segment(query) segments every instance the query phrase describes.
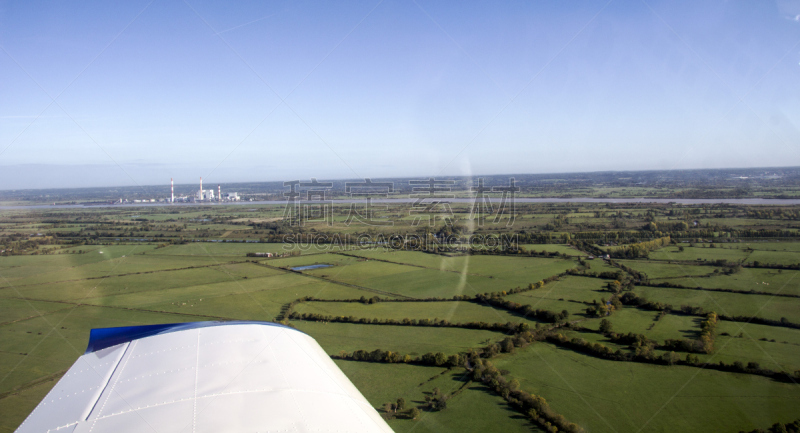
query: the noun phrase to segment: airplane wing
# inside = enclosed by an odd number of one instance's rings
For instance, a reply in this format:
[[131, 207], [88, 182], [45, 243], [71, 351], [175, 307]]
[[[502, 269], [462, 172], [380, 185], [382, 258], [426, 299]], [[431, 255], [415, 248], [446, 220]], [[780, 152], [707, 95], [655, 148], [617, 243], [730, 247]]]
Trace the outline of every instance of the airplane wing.
[[224, 432], [392, 432], [386, 423], [311, 336], [292, 328], [267, 322], [196, 322], [178, 324], [96, 329], [92, 330], [88, 348], [16, 431], [22, 433], [64, 432], [68, 433], [147, 432], [219, 433]]

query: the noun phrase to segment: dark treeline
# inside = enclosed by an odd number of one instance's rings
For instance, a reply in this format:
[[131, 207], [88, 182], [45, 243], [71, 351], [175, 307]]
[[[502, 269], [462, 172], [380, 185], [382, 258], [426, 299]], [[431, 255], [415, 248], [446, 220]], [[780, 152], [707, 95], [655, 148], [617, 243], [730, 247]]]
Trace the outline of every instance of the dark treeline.
[[500, 308], [528, 318], [533, 318], [541, 321], [553, 323], [565, 322], [570, 314], [565, 310], [559, 313], [543, 309], [536, 309], [529, 305], [506, 300], [498, 296], [485, 297], [484, 295], [478, 295], [477, 298], [479, 302], [496, 308]]
[[738, 361], [728, 364], [721, 361], [717, 363], [702, 363], [697, 356], [690, 353], [682, 360], [676, 352], [666, 352], [660, 356], [656, 355], [653, 349], [652, 341], [642, 345], [634, 345], [635, 353], [626, 353], [619, 349], [615, 351], [611, 348], [600, 343], [593, 343], [577, 337], [571, 339], [563, 334], [556, 334], [549, 334], [545, 337], [547, 342], [595, 357], [613, 361], [634, 362], [665, 365], [681, 365], [728, 372], [750, 374], [767, 377], [777, 381], [788, 383], [796, 383], [800, 378], [800, 370], [791, 373], [763, 368], [757, 363], [751, 362], [746, 365]]
[[753, 290], [741, 290], [718, 288], [707, 288], [698, 286], [692, 287], [674, 283], [667, 282], [655, 283], [651, 282], [642, 286], [673, 288], [680, 289], [704, 291], [717, 292], [733, 293], [747, 295], [764, 295], [782, 297], [800, 298], [800, 295], [785, 293], [778, 293]]
[[[441, 352], [430, 353], [414, 358], [394, 352], [377, 349], [369, 352], [361, 349], [351, 353], [342, 351], [338, 356], [334, 354], [331, 358], [365, 362], [396, 363], [405, 363], [453, 368], [461, 365], [469, 372], [471, 380], [481, 382], [507, 401], [510, 406], [523, 414], [532, 422], [551, 432], [562, 431], [576, 433], [583, 432], [582, 427], [568, 421], [561, 415], [552, 410], [544, 399], [519, 389], [519, 383], [516, 379], [508, 380], [501, 371], [496, 368], [487, 360], [501, 353], [513, 353], [517, 348], [524, 347], [537, 340], [542, 340], [547, 330], [539, 329], [532, 333], [526, 329], [517, 332], [497, 343], [493, 343], [475, 350], [471, 349], [467, 352], [448, 356]], [[426, 399], [426, 406], [431, 410], [440, 410], [446, 407], [447, 396], [437, 399], [435, 393], [430, 399]]]
[[324, 322], [339, 323], [346, 323], [376, 325], [405, 326], [438, 327], [445, 327], [471, 329], [487, 330], [508, 333], [512, 333], [526, 331], [530, 329], [530, 325], [526, 323], [509, 322], [505, 323], [492, 323], [475, 321], [462, 323], [460, 322], [450, 322], [449, 320], [436, 318], [432, 319], [409, 319], [359, 318], [352, 316], [339, 316], [325, 315], [314, 313], [303, 313], [291, 312], [287, 317], [292, 320], [298, 320]]
[[[539, 289], [546, 284], [557, 280], [568, 273], [567, 272], [546, 278], [535, 283], [531, 283], [526, 287], [518, 287], [503, 291], [486, 293], [474, 296], [464, 295], [457, 295], [449, 298], [439, 297], [417, 298], [383, 298], [376, 296], [369, 298], [363, 297], [356, 299], [320, 299], [310, 296], [296, 299], [282, 306], [279, 315], [274, 318], [276, 322], [287, 324], [290, 318], [301, 317], [293, 313], [294, 308], [297, 304], [305, 302], [356, 302], [366, 304], [373, 304], [381, 302], [449, 302], [458, 301], [479, 303], [483, 305], [494, 305], [488, 300], [497, 298], [503, 301], [499, 297], [522, 292]], [[336, 320], [326, 320], [335, 316], [316, 315], [310, 316], [306, 315], [306, 319], [299, 320], [326, 321], [338, 321]], [[540, 319], [550, 322], [556, 321], [547, 318], [552, 317], [546, 310], [542, 310]], [[350, 323], [368, 323], [363, 321], [367, 319], [359, 319]], [[496, 304], [503, 309], [503, 302]], [[397, 324], [395, 323], [374, 323], [378, 324]], [[371, 325], [374, 319], [369, 319]], [[433, 326], [431, 325], [416, 325], [420, 326]], [[474, 328], [478, 329], [489, 329], [487, 328]]]
[[549, 432], [556, 432], [560, 431], [572, 433], [579, 433], [585, 431], [575, 423], [570, 422], [563, 416], [555, 412], [549, 405], [543, 397], [519, 389], [519, 382], [515, 379], [509, 380], [504, 376], [502, 371], [493, 366], [490, 361], [474, 356], [469, 359], [472, 366], [471, 375], [472, 380], [480, 382], [489, 387], [497, 394], [504, 398], [509, 405], [526, 415], [528, 419], [537, 424]]
[[428, 366], [447, 367], [454, 367], [462, 365], [466, 359], [463, 354], [457, 354], [448, 356], [441, 352], [433, 353], [427, 353], [421, 356], [413, 357], [407, 354], [404, 355], [397, 352], [387, 351], [377, 349], [370, 352], [363, 350], [357, 350], [351, 353], [342, 351], [337, 355], [330, 356], [335, 359], [339, 359], [363, 362], [388, 363], [402, 363]]
[[726, 321], [750, 323], [772, 326], [778, 326], [796, 329], [800, 329], [800, 324], [789, 321], [787, 318], [783, 317], [779, 320], [768, 319], [757, 317], [738, 316], [724, 315], [720, 315], [719, 318]]
[[770, 428], [766, 429], [755, 429], [748, 432], [742, 431], [738, 433], [800, 433], [800, 419], [799, 419], [792, 422], [784, 424], [782, 423], [777, 423], [773, 424]]
[[[681, 306], [679, 310], [675, 310], [672, 305], [659, 302], [652, 302], [631, 292], [623, 294], [620, 300], [624, 305], [635, 306], [643, 309], [657, 311], [666, 311], [672, 314], [678, 314], [698, 316], [706, 314], [702, 307], [698, 307], [685, 305]], [[763, 325], [784, 327], [796, 329], [800, 329], [800, 324], [789, 321], [785, 316], [778, 320], [747, 316], [718, 315], [718, 319], [727, 321], [759, 324]]]
[[611, 248], [607, 251], [613, 258], [626, 258], [630, 259], [643, 257], [647, 257], [649, 252], [669, 244], [671, 240], [669, 236], [663, 236], [655, 239], [617, 247]]

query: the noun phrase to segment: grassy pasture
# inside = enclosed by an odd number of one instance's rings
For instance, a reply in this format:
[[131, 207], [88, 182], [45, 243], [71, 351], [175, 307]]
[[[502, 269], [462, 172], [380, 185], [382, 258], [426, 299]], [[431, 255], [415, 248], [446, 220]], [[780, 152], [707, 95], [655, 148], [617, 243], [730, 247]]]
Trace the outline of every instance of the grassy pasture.
[[493, 363], [499, 368], [509, 370], [511, 376], [520, 379], [521, 388], [545, 397], [554, 410], [592, 432], [611, 432], [634, 431], [652, 432], [683, 431], [732, 431], [747, 430], [770, 425], [777, 420], [791, 420], [796, 419], [800, 393], [796, 385], [780, 383], [758, 376], [726, 373], [681, 366], [666, 366], [608, 361], [557, 348], [547, 344], [536, 344], [512, 356], [504, 355]]
[[571, 256], [585, 256], [586, 254], [578, 250], [567, 245], [553, 244], [522, 244], [521, 247], [523, 247], [529, 251], [537, 251], [557, 252]]
[[754, 291], [800, 295], [800, 271], [756, 268], [742, 268], [739, 272], [730, 275], [718, 274], [707, 277], [679, 278], [670, 279], [669, 282], [689, 287], [718, 288], [742, 291]]
[[751, 317], [755, 316], [775, 320], [785, 317], [794, 322], [800, 321], [800, 298], [784, 298], [767, 295], [755, 295], [691, 290], [640, 286], [635, 289], [636, 293], [651, 301], [656, 301], [671, 304], [674, 308], [678, 308], [682, 305], [701, 306], [707, 311], [714, 311], [720, 314]]
[[[658, 312], [648, 311], [627, 307], [620, 310], [614, 311], [612, 315], [606, 318], [612, 323], [613, 332], [622, 333], [631, 332], [644, 335], [651, 339], [662, 343], [667, 339], [695, 339], [700, 331], [698, 318], [691, 316], [686, 316], [670, 314], [665, 315], [657, 321]], [[600, 319], [596, 319], [581, 323], [583, 327], [599, 330]]]
[[732, 262], [740, 262], [748, 257], [749, 253], [739, 248], [730, 248], [727, 243], [715, 248], [711, 248], [691, 247], [683, 245], [684, 251], [679, 251], [678, 246], [669, 246], [650, 252], [648, 256], [650, 260], [669, 261], [697, 261], [697, 259], [706, 260], [710, 261], [723, 259]]
[[143, 244], [145, 245], [92, 246], [82, 246], [66, 249], [62, 251], [73, 251], [83, 250], [85, 254], [54, 254], [33, 256], [29, 255], [23, 255], [3, 257], [0, 263], [0, 286], [7, 285], [6, 280], [11, 282], [28, 277], [45, 273], [68, 272], [72, 269], [88, 265], [94, 265], [105, 262], [110, 262], [118, 258], [152, 250], [155, 246]]
[[418, 356], [430, 352], [441, 352], [451, 355], [492, 342], [498, 341], [505, 337], [503, 333], [481, 330], [471, 330], [456, 328], [417, 327], [403, 326], [373, 325], [295, 321], [291, 321], [292, 326], [312, 336], [328, 354], [337, 354], [341, 351], [352, 352], [356, 350], [364, 350], [371, 351], [376, 349], [389, 350], [413, 356]]
[[[350, 258], [346, 258], [351, 259], [347, 265], [339, 268], [325, 268], [305, 271], [311, 275], [324, 276], [330, 279], [418, 298], [435, 297], [448, 297], [465, 294], [469, 295], [506, 290], [516, 287], [522, 287], [573, 267], [574, 263], [570, 260], [532, 259], [523, 259], [529, 267], [507, 268], [501, 267], [491, 276], [460, 273], [384, 262], [366, 261]], [[291, 265], [308, 264], [312, 263], [294, 262]], [[484, 271], [490, 264], [483, 263]], [[348, 261], [343, 259], [338, 264], [344, 264]], [[327, 261], [317, 259], [323, 264]]]
[[[507, 300], [530, 306], [535, 309], [543, 309], [556, 312], [560, 312], [564, 310], [568, 311], [572, 315], [578, 315], [582, 316], [588, 306], [581, 302], [553, 299], [544, 297], [538, 293], [543, 290], [547, 290], [549, 284], [542, 289], [534, 291], [518, 293], [505, 297]], [[575, 320], [575, 317], [570, 317], [570, 320]]]
[[102, 303], [114, 297], [146, 292], [146, 298], [155, 299], [162, 295], [161, 291], [217, 283], [236, 281], [246, 278], [257, 278], [281, 274], [283, 272], [251, 264], [227, 264], [191, 269], [158, 272], [97, 279], [51, 283], [0, 289], [0, 297], [13, 297], [22, 296], [32, 299], [55, 300], [81, 300], [88, 303]]
[[423, 396], [422, 392], [426, 383], [431, 379], [439, 376], [446, 371], [446, 368], [395, 364], [368, 363], [343, 360], [334, 360], [336, 364], [374, 407], [379, 408], [386, 402], [395, 402], [400, 396], [404, 398], [410, 407], [413, 400], [420, 400]]
[[[270, 252], [274, 254], [280, 254], [294, 250], [299, 249], [298, 247], [288, 248], [291, 245], [280, 243], [251, 243], [229, 242], [192, 242], [181, 245], [172, 245], [154, 250], [148, 253], [154, 255], [206, 256], [229, 257], [245, 257], [247, 253], [266, 252]], [[303, 254], [322, 252], [314, 247], [307, 250], [301, 250]]]
[[0, 326], [41, 315], [66, 308], [70, 308], [72, 306], [51, 302], [47, 302], [25, 299], [3, 299], [0, 303]]
[[675, 264], [669, 264], [652, 261], [619, 260], [620, 263], [637, 271], [645, 273], [651, 280], [657, 279], [693, 276], [700, 276], [707, 275], [713, 272], [715, 268], [710, 266], [689, 265]]
[[[448, 401], [448, 408], [440, 412], [423, 412], [417, 420], [397, 419], [388, 422], [395, 432], [449, 432], [478, 431], [490, 433], [495, 432], [541, 432], [534, 428], [517, 413], [509, 408], [506, 403], [479, 384], [472, 384]], [[412, 366], [399, 364], [392, 365], [343, 361], [337, 360], [336, 363], [375, 408], [380, 409], [384, 403], [396, 401], [400, 397], [405, 398], [407, 407], [412, 407], [424, 404], [424, 395], [437, 386], [444, 392], [454, 391], [462, 386], [462, 375], [441, 368]], [[481, 417], [473, 416], [480, 411]]]
[[[344, 251], [308, 249], [302, 255], [283, 258], [246, 258], [247, 252], [284, 252], [282, 243], [195, 242], [158, 248], [153, 244], [71, 246], [48, 255], [0, 257], [0, 404], [0, 431], [12, 431], [84, 349], [90, 328], [217, 319], [275, 320], [284, 305], [306, 295], [329, 300], [367, 298], [388, 293], [423, 298], [502, 291], [541, 280], [578, 265], [575, 259], [504, 256], [447, 256], [382, 248]], [[545, 397], [556, 411], [591, 431], [734, 431], [796, 419], [800, 388], [756, 376], [636, 363], [604, 361], [542, 343], [491, 360], [522, 382], [522, 388]], [[799, 271], [745, 268], [733, 275], [711, 275], [716, 267], [670, 264], [666, 261], [719, 260], [794, 264], [800, 256], [800, 242], [753, 242], [749, 243], [717, 243], [717, 248], [669, 246], [650, 253], [650, 260], [623, 260], [624, 264], [655, 278], [690, 286], [800, 294]], [[369, 325], [291, 321], [291, 325], [313, 336], [327, 352], [382, 349], [418, 356], [428, 352], [458, 353], [504, 339], [502, 332], [448, 328]], [[469, 384], [442, 412], [426, 413], [418, 420], [390, 420], [395, 431], [539, 431], [480, 384]], [[800, 370], [800, 329], [720, 321], [715, 353], [698, 356], [707, 362], [758, 362], [763, 368]], [[461, 387], [462, 368], [446, 372], [441, 368], [336, 361], [375, 407], [403, 396], [410, 405], [421, 404], [434, 385], [446, 392]], [[297, 304], [294, 311], [371, 318], [436, 318], [459, 322], [517, 322], [527, 320], [502, 310], [467, 302], [426, 302], [378, 303], [308, 302]], [[749, 315], [800, 322], [800, 299], [637, 286], [636, 293], [654, 301], [699, 306], [724, 314]], [[604, 279], [566, 276], [537, 290], [511, 295], [505, 299], [553, 311], [567, 310], [578, 325], [597, 330], [601, 319], [583, 317], [587, 302], [610, 296]], [[662, 343], [667, 338], [696, 338], [699, 326], [697, 317], [668, 314], [656, 321], [657, 313], [627, 306], [609, 316], [615, 332], [637, 332]], [[198, 221], [224, 214], [249, 219], [245, 209], [220, 208], [181, 214], [132, 212], [117, 220], [139, 218], [191, 226], [180, 234], [191, 237], [194, 229], [229, 239], [260, 236], [249, 227]], [[567, 335], [625, 350], [596, 332], [562, 331]], [[548, 224], [560, 211], [554, 210], [517, 220], [527, 226]], [[524, 245], [530, 250], [558, 251], [575, 257], [581, 253], [563, 244]], [[611, 224], [611, 218], [594, 218], [591, 212], [570, 215], [571, 222]], [[45, 229], [33, 222], [3, 226], [20, 234]], [[333, 267], [293, 273], [270, 267], [293, 267], [323, 263]], [[592, 260], [591, 272], [620, 271], [599, 260]], [[271, 218], [281, 215], [261, 208], [252, 218]], [[154, 223], [151, 234], [175, 235]], [[70, 224], [73, 231], [96, 223]], [[59, 254], [80, 249], [86, 254]], [[628, 222], [628, 227], [641, 227], [640, 222]], [[257, 259], [260, 263], [231, 263]]]
[[533, 322], [508, 312], [470, 302], [383, 302], [367, 305], [357, 302], [309, 302], [299, 304], [294, 308], [297, 313], [312, 313], [337, 316], [353, 316], [359, 318], [376, 318], [401, 320], [405, 318], [414, 319], [443, 319], [463, 323], [477, 321], [490, 323], [523, 322]]
[[[482, 384], [473, 383], [465, 388], [448, 402], [448, 409], [438, 412], [425, 412], [416, 420], [399, 419], [390, 421], [389, 424], [395, 432], [449, 432], [458, 433], [466, 431], [507, 433], [505, 432], [543, 432], [538, 428], [534, 427], [517, 412], [510, 408], [507, 403]], [[462, 383], [459, 376], [445, 374], [442, 378], [432, 383], [437, 385], [446, 380], [453, 382], [452, 389], [457, 389]], [[439, 386], [445, 393], [448, 388]], [[477, 412], [481, 416], [474, 416]]]
[[791, 373], [800, 369], [800, 360], [797, 356], [799, 346], [792, 344], [786, 344], [779, 342], [761, 341], [748, 338], [741, 338], [722, 336], [718, 336], [714, 344], [715, 349], [712, 354], [700, 356], [701, 360], [707, 362], [720, 362], [731, 363], [735, 361], [739, 361], [746, 365], [750, 362], [757, 362], [761, 367], [779, 371], [785, 371]]
[[205, 319], [196, 316], [177, 314], [166, 314], [88, 306], [77, 306], [66, 310], [61, 310], [35, 318], [4, 325], [0, 330], [0, 348], [2, 369], [5, 373], [0, 384], [0, 392], [6, 392], [37, 378], [67, 370], [84, 351], [88, 342], [89, 332], [92, 328], [200, 321]]
[[800, 253], [800, 242], [794, 241], [766, 242], [756, 242], [753, 241], [749, 242], [731, 244], [742, 249], [748, 248], [761, 251], [783, 251]]
[[741, 332], [743, 338], [759, 340], [764, 339], [772, 340], [773, 339], [777, 342], [786, 343], [800, 346], [800, 330], [788, 328], [763, 325], [751, 323], [733, 322], [722, 321], [718, 323], [717, 330], [718, 334], [726, 333], [736, 338]]
[[595, 278], [576, 276], [565, 276], [556, 281], [551, 282], [540, 288], [526, 293], [534, 297], [558, 300], [571, 300], [585, 302], [591, 302], [595, 300], [599, 300], [604, 297], [607, 299], [611, 296], [611, 292], [607, 291], [605, 287], [610, 280]]
[[370, 292], [366, 292], [332, 283], [324, 282], [293, 274], [283, 274], [270, 277], [192, 287], [165, 291], [161, 296], [155, 297], [131, 295], [123, 298], [113, 299], [114, 302], [155, 310], [189, 314], [198, 314], [242, 320], [262, 320], [273, 321], [280, 312], [282, 306], [296, 299], [307, 296], [331, 299], [344, 299], [357, 298], [363, 295], [374, 295]]
[[[570, 331], [566, 332], [561, 332], [569, 338], [580, 338], [592, 343], [599, 343], [610, 348], [615, 351], [620, 350], [624, 353], [631, 353], [627, 346], [618, 344], [610, 340], [600, 333], [596, 332], [583, 332]], [[591, 321], [599, 323], [599, 320], [594, 319]]]
[[360, 250], [347, 253], [364, 257], [420, 266], [433, 269], [445, 271], [503, 278], [503, 275], [525, 273], [540, 279], [557, 274], [575, 266], [575, 262], [567, 259], [556, 259], [529, 257], [499, 256], [462, 256], [450, 257], [414, 251], [393, 251], [385, 252], [381, 250]]
[[260, 261], [274, 267], [290, 268], [318, 264], [329, 264], [337, 266], [341, 266], [357, 262], [357, 258], [341, 255], [328, 253], [305, 256], [301, 256], [262, 260]]
[[94, 263], [58, 268], [53, 268], [49, 271], [36, 272], [32, 269], [28, 270], [22, 269], [13, 270], [27, 275], [9, 279], [3, 282], [6, 287], [12, 285], [17, 286], [79, 280], [91, 278], [103, 278], [120, 275], [187, 268], [195, 266], [212, 265], [222, 263], [213, 257], [189, 258], [173, 256], [168, 259], [161, 257], [142, 255], [125, 255]]
[[530, 279], [523, 275], [507, 276], [503, 278], [491, 278], [483, 276], [465, 275], [429, 269], [416, 269], [411, 271], [387, 276], [380, 276], [364, 279], [352, 274], [340, 275], [335, 279], [342, 281], [351, 282], [365, 287], [378, 288], [394, 293], [417, 298], [438, 297], [451, 297], [457, 295], [475, 295], [481, 293], [500, 291], [527, 285], [537, 277], [533, 275]]
[[746, 260], [748, 262], [755, 262], [757, 261], [763, 264], [791, 265], [800, 263], [800, 253], [796, 251], [772, 251], [758, 250], [751, 253]]

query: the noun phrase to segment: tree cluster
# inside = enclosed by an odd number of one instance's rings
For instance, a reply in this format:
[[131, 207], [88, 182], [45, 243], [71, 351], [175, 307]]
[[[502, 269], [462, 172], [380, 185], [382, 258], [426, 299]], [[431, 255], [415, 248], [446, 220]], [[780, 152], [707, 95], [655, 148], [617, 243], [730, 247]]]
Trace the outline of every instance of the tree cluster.
[[503, 373], [488, 361], [473, 356], [469, 361], [472, 365], [471, 378], [475, 381], [483, 383], [505, 399], [511, 406], [523, 413], [532, 421], [551, 433], [561, 431], [573, 433], [579, 433], [585, 431], [575, 423], [570, 422], [551, 408], [544, 398], [519, 389], [519, 383], [516, 379], [508, 380]]
[[770, 428], [766, 429], [756, 429], [749, 432], [741, 431], [738, 433], [800, 433], [800, 419], [799, 419], [792, 422], [784, 424], [782, 423], [777, 423], [773, 424]]

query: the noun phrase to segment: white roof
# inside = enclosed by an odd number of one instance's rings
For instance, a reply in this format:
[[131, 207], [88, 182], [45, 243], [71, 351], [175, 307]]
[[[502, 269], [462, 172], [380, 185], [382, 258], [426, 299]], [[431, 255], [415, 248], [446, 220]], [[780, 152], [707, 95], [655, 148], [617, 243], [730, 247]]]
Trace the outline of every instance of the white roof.
[[81, 356], [18, 429], [20, 433], [39, 432], [160, 432], [215, 433], [226, 432], [392, 432], [390, 428], [329, 357], [311, 337], [297, 330], [279, 325], [255, 322], [201, 322], [191, 324], [169, 325], [93, 330], [88, 352]]

